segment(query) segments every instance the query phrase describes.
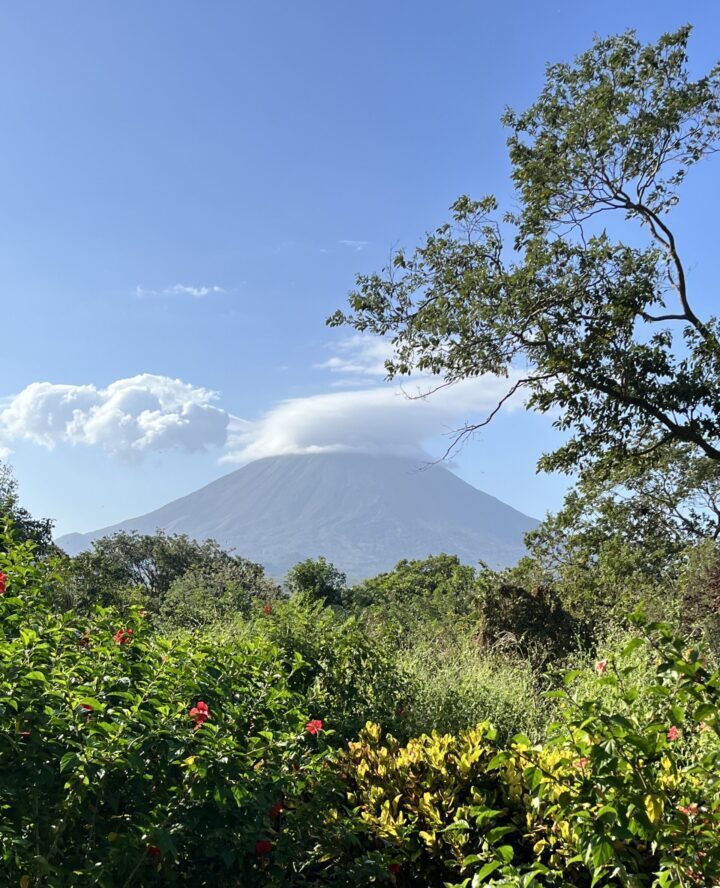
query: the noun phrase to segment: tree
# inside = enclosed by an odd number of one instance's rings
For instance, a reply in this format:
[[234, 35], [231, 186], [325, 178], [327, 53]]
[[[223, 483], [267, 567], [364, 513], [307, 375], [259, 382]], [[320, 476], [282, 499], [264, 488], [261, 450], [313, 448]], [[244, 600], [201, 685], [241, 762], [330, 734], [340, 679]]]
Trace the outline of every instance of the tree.
[[347, 583], [346, 575], [329, 562], [322, 556], [316, 559], [309, 558], [295, 565], [289, 572], [286, 578], [285, 585], [291, 594], [305, 594], [328, 605], [338, 605], [342, 603]]
[[[92, 550], [78, 555], [72, 561], [69, 584], [70, 603], [82, 609], [95, 604], [110, 605], [132, 600], [141, 601], [152, 613], [161, 611], [171, 590], [170, 602], [164, 608], [164, 618], [170, 620], [173, 609], [181, 610], [178, 598], [183, 590], [190, 597], [202, 592], [204, 583], [208, 588], [208, 597], [224, 594], [233, 585], [251, 595], [274, 598], [279, 592], [278, 586], [265, 577], [262, 566], [224, 551], [215, 541], [209, 539], [200, 544], [184, 535], [170, 535], [158, 530], [154, 535], [122, 532], [94, 541]], [[173, 586], [189, 573], [192, 577], [181, 587]]]
[[159, 605], [159, 620], [165, 628], [192, 628], [226, 622], [237, 616], [246, 618], [250, 616], [253, 601], [267, 602], [278, 598], [280, 591], [276, 583], [264, 575], [262, 566], [246, 560], [235, 558], [190, 568], [170, 584]]
[[[688, 75], [686, 49], [691, 29], [683, 28], [644, 46], [632, 32], [598, 41], [572, 64], [551, 65], [540, 98], [522, 115], [508, 110], [503, 120], [510, 129], [509, 151], [520, 210], [498, 220], [496, 199], [461, 197], [452, 207], [453, 221], [438, 228], [411, 255], [401, 250], [381, 273], [360, 276], [349, 298], [351, 313], [336, 312], [327, 322], [391, 337], [395, 352], [386, 365], [389, 378], [417, 372], [434, 375], [442, 386], [487, 373], [508, 377], [507, 395], [488, 417], [459, 431], [457, 441], [488, 422], [507, 399], [524, 391], [528, 408], [555, 415], [555, 426], [573, 433], [564, 445], [541, 460], [543, 469], [579, 470], [600, 460], [623, 460], [680, 441], [713, 461], [720, 461], [720, 328], [717, 317], [701, 317], [687, 277], [679, 241], [668, 220], [688, 171], [720, 146], [720, 65], [696, 81]], [[507, 245], [507, 228], [515, 230], [514, 244]]]
[[34, 519], [27, 510], [20, 505], [19, 500], [17, 482], [9, 466], [0, 461], [0, 531], [6, 525], [10, 527], [14, 541], [20, 543], [29, 541], [34, 543], [38, 555], [43, 556], [57, 552], [52, 539], [53, 522], [49, 519]]
[[479, 595], [475, 567], [461, 564], [458, 556], [441, 553], [421, 560], [401, 560], [393, 570], [364, 581], [348, 591], [346, 598], [349, 607], [362, 614], [369, 623], [379, 623], [383, 629], [406, 639], [410, 633], [438, 630], [460, 629], [474, 624], [477, 614]]
[[599, 463], [584, 472], [575, 489], [569, 492], [559, 513], [549, 516], [525, 538], [530, 555], [511, 571], [512, 582], [526, 588], [542, 585], [554, 588], [565, 606], [575, 615], [595, 623], [627, 615], [643, 600], [656, 616], [685, 618], [688, 610], [680, 606], [679, 584], [694, 549], [720, 537], [720, 464], [696, 453], [689, 445], [678, 445], [643, 456], [641, 469], [633, 458], [619, 464]]

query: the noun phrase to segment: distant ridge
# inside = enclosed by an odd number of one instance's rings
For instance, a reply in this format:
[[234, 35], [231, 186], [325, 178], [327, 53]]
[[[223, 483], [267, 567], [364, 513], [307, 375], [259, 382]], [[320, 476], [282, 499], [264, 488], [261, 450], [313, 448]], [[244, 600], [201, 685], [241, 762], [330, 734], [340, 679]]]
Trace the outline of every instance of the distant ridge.
[[158, 528], [170, 533], [184, 533], [198, 540], [213, 538], [224, 547], [263, 564], [271, 575], [281, 578], [294, 563], [305, 558], [324, 555], [355, 581], [392, 568], [399, 560], [421, 558], [441, 552], [457, 554], [464, 563], [474, 564], [481, 560], [494, 567], [510, 566], [524, 554], [523, 535], [537, 526], [538, 522], [466, 483], [440, 464], [424, 467], [418, 461], [401, 457], [345, 453], [272, 456], [251, 463], [148, 514], [85, 534], [67, 534], [56, 541], [70, 555], [90, 548], [92, 541], [120, 530], [154, 533]]

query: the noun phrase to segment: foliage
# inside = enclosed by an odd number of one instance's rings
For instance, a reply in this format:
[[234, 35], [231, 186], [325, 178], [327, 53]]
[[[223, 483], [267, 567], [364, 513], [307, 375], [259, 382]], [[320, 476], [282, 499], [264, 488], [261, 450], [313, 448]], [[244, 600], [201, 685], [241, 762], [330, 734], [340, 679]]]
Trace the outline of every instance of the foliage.
[[556, 661], [588, 643], [590, 634], [589, 625], [584, 619], [579, 619], [568, 611], [553, 586], [542, 582], [516, 583], [514, 578], [521, 575], [520, 571], [511, 571], [486, 580], [480, 608], [480, 618], [477, 632], [478, 640], [487, 648], [516, 651], [540, 667], [552, 659]]
[[[405, 885], [574, 885], [674, 886], [715, 884], [720, 877], [720, 848], [716, 838], [720, 815], [720, 745], [718, 738], [720, 674], [713, 672], [697, 650], [689, 649], [663, 624], [649, 624], [616, 661], [598, 661], [594, 694], [574, 695], [578, 671], [566, 673], [563, 689], [556, 691], [561, 715], [546, 746], [534, 745], [520, 734], [504, 747], [488, 724], [453, 735], [422, 736], [403, 746], [376, 725], [368, 725], [357, 743], [351, 743], [343, 766], [347, 789], [348, 823], [358, 834], [367, 855], [386, 867], [387, 879]], [[640, 688], [634, 682], [634, 652], [646, 642], [654, 661], [649, 683]], [[365, 859], [357, 851], [340, 865], [352, 871], [354, 859]]]
[[285, 584], [290, 594], [305, 594], [327, 605], [338, 605], [342, 602], [347, 583], [346, 575], [321, 556], [316, 559], [309, 558], [296, 564], [289, 572], [286, 578]]
[[[69, 605], [84, 610], [95, 604], [107, 605], [142, 604], [152, 615], [161, 612], [164, 622], [179, 625], [194, 625], [206, 618], [210, 619], [216, 610], [224, 612], [233, 600], [243, 600], [243, 596], [256, 596], [262, 599], [275, 598], [279, 593], [279, 588], [265, 576], [262, 566], [225, 552], [213, 539], [200, 543], [181, 535], [170, 535], [160, 530], [152, 535], [122, 532], [94, 541], [92, 550], [78, 555], [72, 559], [67, 594]], [[191, 609], [203, 596], [206, 587], [208, 599], [193, 620]]]
[[[507, 112], [504, 121], [510, 128], [509, 150], [520, 209], [503, 223], [515, 227], [515, 246], [509, 258], [494, 197], [478, 201], [463, 197], [452, 206], [453, 222], [440, 227], [411, 255], [400, 249], [388, 270], [359, 277], [356, 291], [350, 295], [351, 314], [336, 313], [328, 322], [392, 337], [395, 355], [386, 365], [390, 377], [416, 371], [438, 375], [446, 384], [487, 373], [509, 377], [507, 397], [525, 389], [529, 408], [557, 416], [556, 426], [573, 434], [563, 446], [540, 462], [544, 468], [566, 470], [640, 454], [667, 442], [685, 442], [711, 460], [720, 461], [720, 329], [717, 319], [696, 314], [676, 238], [667, 221], [688, 171], [720, 146], [720, 65], [696, 81], [689, 77], [686, 54], [690, 28], [684, 28], [643, 46], [632, 32], [600, 41], [570, 64], [551, 65], [540, 98], [524, 113]], [[608, 212], [619, 221], [602, 228]], [[631, 225], [637, 230], [612, 236]]]
[[233, 558], [226, 561], [221, 559], [203, 567], [191, 568], [172, 582], [160, 603], [158, 622], [166, 628], [194, 628], [216, 624], [231, 620], [239, 616], [246, 618], [250, 616], [256, 603], [261, 601], [266, 604], [277, 599], [280, 593], [276, 584], [265, 576], [262, 566], [241, 558]]
[[707, 540], [692, 549], [689, 555], [686, 568], [679, 580], [679, 610], [684, 626], [689, 630], [700, 630], [716, 656], [720, 653], [720, 543], [715, 540]]
[[[118, 886], [195, 883], [220, 886], [397, 884], [406, 886], [543, 885], [701, 886], [720, 881], [720, 741], [720, 677], [700, 650], [687, 647], [665, 624], [638, 624], [642, 635], [595, 665], [567, 672], [546, 708], [532, 711], [535, 679], [527, 666], [504, 664], [467, 639], [467, 646], [384, 648], [357, 621], [303, 595], [255, 607], [250, 622], [165, 637], [138, 607], [58, 613], [54, 605], [58, 562], [36, 558], [32, 542], [6, 542], [0, 560], [0, 878], [9, 884]], [[458, 726], [452, 734], [420, 733], [431, 721]], [[551, 705], [557, 719], [542, 743], [538, 742]], [[498, 720], [498, 728], [472, 724], [484, 714]], [[518, 725], [535, 736], [506, 738]], [[362, 717], [372, 721], [354, 740]]]
[[406, 676], [406, 689], [395, 732], [396, 736], [411, 737], [435, 731], [442, 733], [456, 733], [472, 725], [487, 721], [492, 723], [499, 737], [506, 739], [521, 731], [537, 739], [544, 735], [546, 725], [550, 720], [550, 709], [541, 698], [539, 678], [529, 661], [518, 656], [516, 651], [493, 651], [480, 646], [475, 638], [439, 638], [429, 640], [419, 639], [402, 651], [399, 661]]
[[[509, 599], [511, 606], [516, 598], [537, 589], [558, 600], [576, 623], [576, 635], [601, 637], [610, 625], [622, 620], [642, 602], [655, 618], [676, 620], [688, 631], [702, 625], [708, 627], [716, 607], [709, 591], [712, 587], [712, 558], [706, 565], [701, 553], [712, 553], [718, 530], [717, 512], [720, 495], [720, 469], [717, 463], [693, 453], [688, 447], [661, 448], [639, 460], [600, 464], [583, 473], [576, 487], [567, 494], [562, 509], [525, 536], [529, 554], [503, 576], [503, 583], [519, 590]], [[563, 621], [551, 618], [546, 622], [549, 629], [564, 637]]]
[[461, 564], [457, 556], [441, 554], [421, 560], [403, 560], [391, 571], [367, 580], [349, 590], [345, 599], [348, 608], [361, 616], [365, 624], [380, 626], [383, 633], [392, 636], [396, 642], [407, 645], [409, 638], [423, 633], [434, 635], [440, 626], [446, 632], [471, 626], [477, 618], [479, 592], [474, 567]]
[[5, 592], [0, 598], [0, 756], [4, 765], [0, 779], [0, 872], [3, 884], [68, 886], [196, 883], [209, 885], [266, 884], [268, 871], [293, 859], [295, 853], [278, 851], [272, 863], [256, 843], [275, 845], [279, 815], [270, 813], [279, 802], [291, 810], [323, 758], [324, 736], [311, 736], [303, 729], [310, 715], [301, 696], [287, 685], [293, 674], [283, 668], [277, 649], [256, 639], [252, 646], [215, 640], [212, 635], [165, 638], [155, 634], [138, 608], [122, 616], [115, 610], [96, 607], [88, 615], [60, 614], [51, 609], [45, 591], [52, 567], [33, 562], [31, 544], [25, 543], [0, 556]]
[[31, 541], [35, 544], [38, 554], [47, 555], [55, 552], [52, 536], [53, 522], [49, 519], [34, 519], [27, 510], [20, 505], [17, 483], [9, 466], [0, 461], [0, 529], [12, 527], [13, 537], [18, 541]]
[[342, 740], [355, 736], [365, 722], [372, 719], [393, 725], [397, 708], [407, 696], [406, 679], [401, 665], [396, 660], [392, 646], [380, 639], [370, 637], [356, 619], [336, 615], [333, 610], [307, 595], [297, 594], [288, 601], [274, 603], [269, 613], [261, 612], [253, 626], [244, 632], [268, 639], [282, 654], [284, 662], [294, 670], [289, 686], [305, 695], [311, 709], [324, 713], [334, 729], [336, 737]]

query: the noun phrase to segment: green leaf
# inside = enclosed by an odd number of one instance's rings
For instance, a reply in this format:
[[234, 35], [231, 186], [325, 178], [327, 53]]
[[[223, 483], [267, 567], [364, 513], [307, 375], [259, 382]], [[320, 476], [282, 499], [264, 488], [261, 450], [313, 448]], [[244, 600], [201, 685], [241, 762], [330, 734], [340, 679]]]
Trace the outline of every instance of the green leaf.
[[473, 887], [480, 884], [488, 878], [491, 874], [497, 870], [503, 865], [501, 861], [496, 860], [486, 863], [473, 878]]
[[47, 678], [43, 672], [36, 670], [26, 673], [25, 677], [27, 680], [34, 681], [42, 683], [47, 683]]
[[593, 843], [591, 854], [592, 863], [595, 868], [601, 867], [610, 861], [614, 859], [615, 855], [613, 844], [607, 836], [602, 836], [597, 842]]

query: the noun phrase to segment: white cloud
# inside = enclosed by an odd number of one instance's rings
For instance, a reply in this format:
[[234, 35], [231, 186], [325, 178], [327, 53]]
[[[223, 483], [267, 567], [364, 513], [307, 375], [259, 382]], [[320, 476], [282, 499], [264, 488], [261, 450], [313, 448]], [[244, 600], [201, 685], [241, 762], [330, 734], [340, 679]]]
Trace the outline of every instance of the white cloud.
[[329, 393], [283, 401], [257, 422], [246, 425], [229, 436], [228, 451], [221, 461], [242, 463], [263, 457], [282, 454], [342, 451], [379, 452], [418, 456], [424, 456], [423, 443], [444, 433], [449, 433], [466, 422], [481, 418], [498, 403], [514, 381], [484, 375], [437, 391], [428, 398], [410, 397], [427, 391], [428, 387], [385, 385], [360, 390]]
[[12, 451], [9, 447], [0, 446], [0, 461], [5, 460], [9, 457]]
[[369, 245], [369, 241], [348, 239], [343, 239], [339, 241], [340, 244], [349, 248], [357, 252], [361, 251]]
[[352, 335], [331, 346], [336, 354], [324, 362], [316, 364], [316, 368], [327, 369], [334, 373], [340, 373], [352, 376], [362, 376], [372, 378], [384, 378], [387, 374], [385, 366], [385, 361], [391, 358], [393, 353], [392, 345], [388, 340], [375, 336]]
[[196, 298], [203, 298], [215, 294], [225, 294], [227, 291], [220, 286], [214, 285], [190, 286], [178, 283], [161, 289], [153, 289], [147, 288], [137, 285], [135, 289], [135, 295], [140, 298], [156, 296], [190, 296]]
[[104, 389], [90, 385], [66, 385], [43, 382], [31, 384], [18, 394], [7, 400], [0, 412], [0, 436], [4, 441], [27, 440], [51, 449], [59, 443], [94, 445], [124, 459], [138, 459], [148, 452], [175, 449], [194, 452], [225, 445], [231, 416], [215, 404], [217, 393], [164, 376], [143, 374], [114, 382]]

